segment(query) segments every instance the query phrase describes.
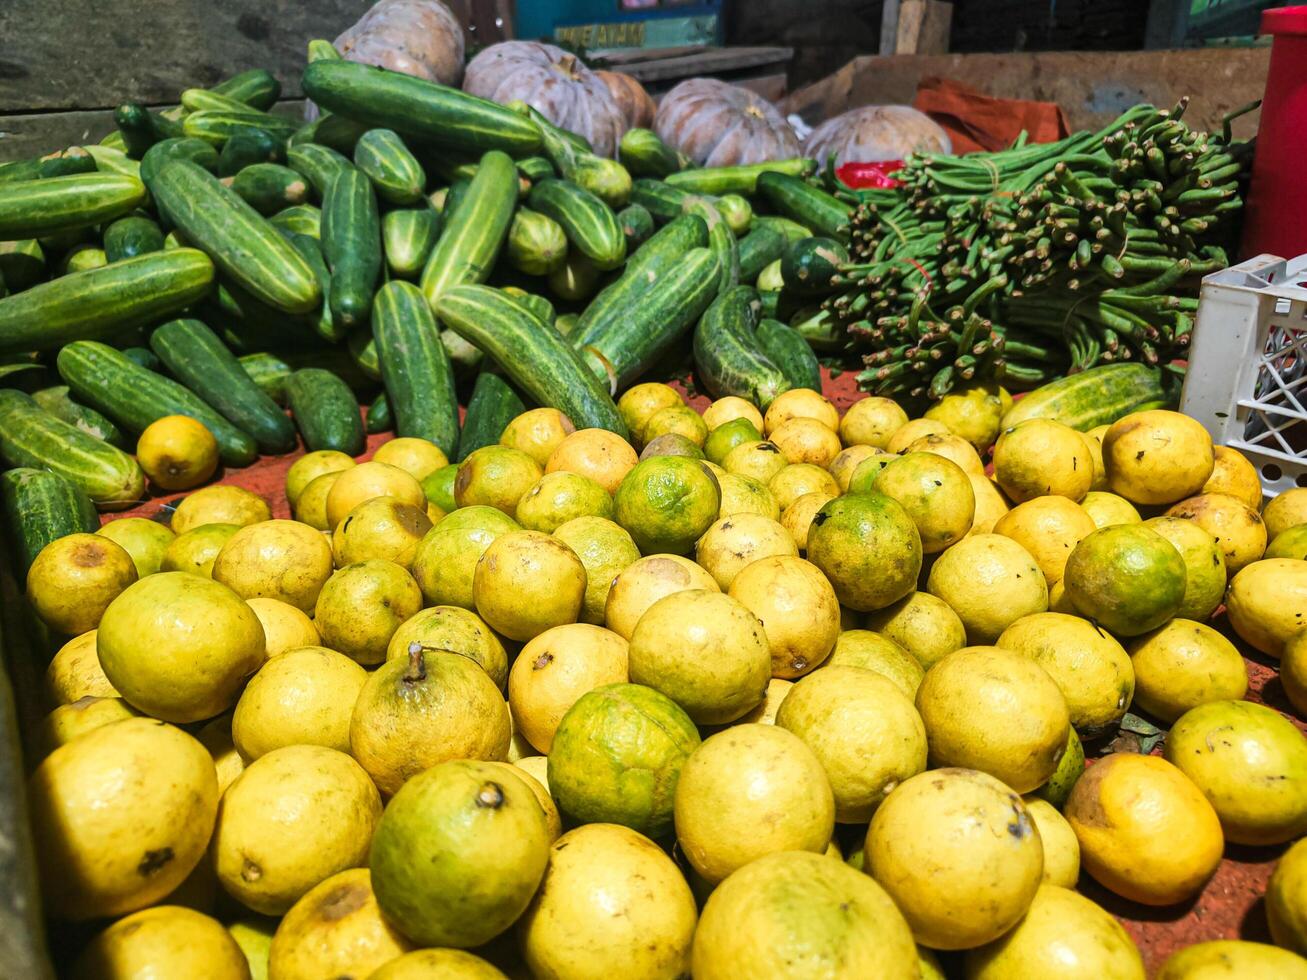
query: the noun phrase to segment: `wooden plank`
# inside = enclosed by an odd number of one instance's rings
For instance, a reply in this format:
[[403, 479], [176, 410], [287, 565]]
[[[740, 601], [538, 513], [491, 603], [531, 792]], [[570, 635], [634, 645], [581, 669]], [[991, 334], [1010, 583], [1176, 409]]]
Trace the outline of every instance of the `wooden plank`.
[[896, 49], [901, 4], [899, 0], [884, 0], [882, 11], [879, 53], [883, 56], [893, 55]]
[[751, 90], [771, 102], [778, 102], [785, 96], [788, 86], [788, 80], [785, 72], [775, 73], [737, 79], [731, 79], [732, 84]]
[[953, 6], [941, 0], [901, 0], [896, 41], [896, 54], [942, 54], [948, 52]]
[[[811, 125], [863, 104], [911, 103], [922, 78], [941, 76], [956, 79], [996, 97], [1056, 102], [1063, 108], [1073, 129], [1098, 129], [1135, 103], [1146, 102], [1168, 106], [1187, 93], [1192, 99], [1184, 121], [1199, 128], [1219, 131], [1222, 115], [1262, 97], [1269, 60], [1269, 48], [1229, 48], [1110, 52], [1058, 52], [876, 57], [858, 57], [824, 80], [791, 93], [781, 108], [788, 113], [797, 112]], [[1235, 123], [1235, 134], [1245, 138], [1256, 133], [1257, 113], [1250, 113]]]
[[656, 61], [624, 66], [623, 70], [642, 82], [652, 82], [660, 80], [719, 74], [763, 66], [786, 65], [793, 56], [793, 49], [781, 47], [761, 47], [757, 48], [727, 48], [709, 49], [693, 54]]
[[214, 83], [240, 70], [264, 66], [278, 75], [288, 96], [298, 96], [307, 40], [320, 37], [333, 38], [371, 6], [370, 0], [166, 0], [144, 3], [138, 0], [5, 0], [0, 5], [0, 113], [105, 108], [129, 100], [155, 104], [175, 101], [183, 88]]
[[[108, 109], [37, 113], [0, 116], [0, 163], [43, 154], [63, 147], [97, 142], [114, 129], [113, 111]], [[297, 99], [280, 102], [273, 110], [279, 114], [302, 119], [304, 100]]]

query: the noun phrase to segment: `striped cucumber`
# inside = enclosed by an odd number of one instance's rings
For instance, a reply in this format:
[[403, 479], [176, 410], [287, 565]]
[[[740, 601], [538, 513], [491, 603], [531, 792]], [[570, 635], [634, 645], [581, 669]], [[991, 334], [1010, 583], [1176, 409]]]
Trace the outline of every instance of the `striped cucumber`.
[[151, 147], [140, 161], [140, 172], [142, 181], [152, 190], [154, 181], [165, 166], [175, 160], [184, 159], [196, 164], [211, 173], [219, 172], [220, 156], [213, 146], [203, 141], [186, 137], [165, 139]]
[[104, 249], [108, 261], [113, 262], [163, 250], [164, 246], [164, 234], [156, 222], [141, 215], [130, 215], [118, 219], [107, 226], [103, 232]]
[[351, 166], [339, 170], [329, 184], [322, 208], [321, 241], [323, 255], [331, 272], [329, 301], [333, 322], [343, 332], [367, 322], [382, 264], [380, 222], [376, 195], [369, 179], [358, 168]]
[[266, 216], [275, 214], [285, 209], [305, 202], [309, 195], [309, 187], [305, 179], [297, 172], [287, 167], [273, 163], [255, 163], [241, 169], [234, 177], [224, 179], [231, 189], [259, 213]]
[[748, 283], [752, 283], [765, 268], [781, 258], [785, 251], [787, 242], [783, 234], [773, 226], [759, 225], [738, 241], [740, 268], [740, 281]]
[[381, 221], [382, 244], [387, 267], [391, 276], [410, 280], [418, 278], [440, 234], [441, 216], [424, 201], [412, 207], [392, 209], [383, 215]]
[[699, 197], [683, 189], [674, 187], [662, 181], [649, 178], [640, 178], [633, 182], [631, 201], [647, 209], [655, 219], [661, 222], [669, 221], [687, 212], [686, 204]]
[[561, 300], [568, 302], [578, 303], [589, 299], [598, 287], [601, 273], [587, 257], [574, 250], [568, 252], [562, 265], [549, 274], [547, 281], [551, 292]]
[[506, 287], [502, 290], [516, 299], [546, 325], [553, 325], [557, 315], [555, 307], [547, 298], [541, 295], [527, 292], [513, 287]]
[[456, 462], [461, 462], [475, 450], [498, 443], [504, 430], [513, 419], [527, 410], [522, 399], [509, 383], [500, 375], [491, 370], [483, 369], [477, 376], [467, 407], [459, 442], [459, 449]]
[[763, 173], [776, 173], [798, 178], [810, 176], [816, 172], [817, 164], [813, 159], [800, 157], [759, 163], [729, 166], [684, 169], [665, 178], [668, 183], [694, 193], [720, 195], [733, 193], [751, 196], [756, 192], [758, 179]]
[[133, 506], [143, 500], [145, 477], [134, 458], [41, 409], [30, 397], [14, 389], [0, 389], [0, 458], [10, 467], [26, 467], [53, 472], [82, 490], [102, 510], [115, 510]]
[[365, 418], [365, 432], [369, 435], [394, 430], [394, 420], [386, 392], [382, 390], [367, 407]]
[[734, 234], [738, 236], [746, 235], [751, 226], [753, 215], [753, 210], [749, 201], [741, 195], [731, 193], [716, 198], [715, 203], [717, 208]]
[[[329, 297], [331, 290], [331, 276], [319, 240], [313, 236], [291, 232], [287, 232], [288, 241], [310, 266], [313, 270], [323, 297]], [[329, 301], [324, 301], [315, 313], [305, 316], [311, 318], [312, 329], [322, 338], [335, 344], [346, 337], [348, 331], [337, 325]]]
[[708, 228], [708, 246], [718, 258], [719, 268], [718, 293], [735, 287], [740, 281], [740, 268], [739, 247], [736, 237], [714, 202], [699, 196], [693, 196], [685, 205], [687, 212], [702, 217]]
[[788, 243], [811, 237], [815, 234], [811, 229], [790, 219], [774, 215], [760, 215], [755, 217], [751, 227], [755, 229], [762, 227], [768, 227], [780, 232]]
[[546, 275], [556, 270], [567, 260], [568, 240], [563, 228], [557, 222], [543, 214], [524, 207], [519, 207], [514, 214], [509, 230], [505, 248], [505, 257], [511, 266], [521, 272], [530, 275]]
[[839, 272], [841, 267], [849, 262], [849, 253], [840, 241], [830, 237], [816, 236], [790, 243], [783, 254], [781, 269], [785, 287], [797, 296], [822, 296], [832, 291], [832, 280]]
[[186, 115], [182, 125], [184, 135], [204, 140], [218, 147], [239, 133], [264, 132], [274, 138], [284, 142], [293, 134], [298, 125], [294, 121], [262, 112], [250, 111], [204, 110]]
[[1169, 401], [1159, 369], [1138, 363], [1104, 364], [1051, 382], [1025, 395], [1004, 416], [1001, 428], [1006, 429], [1031, 418], [1042, 418], [1060, 422], [1082, 431], [1113, 422], [1131, 412], [1147, 408], [1167, 407]]
[[619, 147], [619, 159], [633, 177], [646, 177], [662, 179], [683, 169], [692, 163], [689, 158], [668, 146], [652, 130], [641, 128], [631, 128], [622, 136]]
[[768, 203], [782, 215], [828, 237], [847, 240], [852, 208], [834, 196], [809, 184], [800, 178], [769, 170], [757, 177], [757, 189]]
[[697, 377], [715, 398], [731, 395], [742, 397], [765, 409], [779, 394], [791, 387], [789, 380], [776, 364], [764, 354], [754, 334], [759, 305], [757, 292], [750, 287], [740, 286], [721, 294], [706, 311], [695, 330], [693, 349]]
[[307, 204], [293, 205], [277, 213], [268, 220], [277, 228], [287, 233], [302, 234], [315, 239], [320, 239], [321, 210], [317, 207]]
[[234, 176], [246, 167], [258, 163], [284, 163], [287, 156], [286, 142], [262, 130], [251, 130], [234, 134], [223, 144], [219, 157], [217, 172], [220, 177]]
[[676, 266], [691, 249], [705, 247], [708, 242], [707, 225], [697, 215], [683, 215], [667, 224], [631, 255], [620, 277], [597, 295], [580, 316], [576, 330], [577, 346], [588, 344], [625, 318], [638, 304], [638, 296], [668, 271]]
[[301, 78], [305, 94], [324, 109], [359, 121], [413, 135], [440, 146], [472, 152], [499, 150], [519, 156], [528, 156], [540, 150], [541, 138], [537, 125], [509, 109], [452, 88], [382, 68], [345, 61], [323, 60], [307, 65]]
[[293, 373], [286, 384], [288, 402], [307, 449], [311, 451], [331, 449], [355, 456], [363, 452], [366, 445], [366, 437], [358, 403], [347, 384], [330, 371], [319, 368], [302, 368]]
[[266, 352], [257, 352], [241, 356], [237, 359], [240, 366], [249, 379], [255, 383], [263, 393], [279, 406], [285, 405], [286, 401], [285, 385], [294, 369], [286, 361], [274, 354]]
[[719, 276], [719, 260], [711, 249], [694, 248], [685, 253], [678, 262], [642, 291], [623, 317], [610, 320], [601, 331], [592, 327], [576, 343], [597, 376], [607, 378], [615, 391], [630, 385], [649, 369], [663, 353], [690, 329], [717, 295]]
[[85, 148], [74, 146], [42, 156], [0, 164], [0, 182], [24, 180], [46, 179], [51, 177], [94, 172], [98, 169], [94, 158]]
[[338, 173], [349, 168], [349, 158], [326, 146], [320, 146], [314, 142], [303, 142], [286, 150], [286, 164], [293, 170], [303, 174], [314, 190], [320, 202], [327, 194], [327, 188]]
[[42, 409], [78, 428], [87, 434], [119, 448], [127, 448], [126, 440], [121, 430], [108, 418], [93, 408], [73, 399], [67, 385], [58, 385], [32, 392], [32, 398]]
[[548, 158], [541, 156], [535, 156], [517, 160], [516, 165], [520, 175], [529, 181], [534, 182], [551, 177], [557, 176], [557, 172]]
[[271, 108], [281, 95], [280, 83], [273, 74], [265, 69], [256, 68], [243, 71], [211, 87], [211, 92], [235, 99], [255, 109], [264, 110]]
[[236, 358], [209, 327], [196, 319], [177, 319], [158, 327], [150, 336], [150, 347], [175, 378], [199, 396], [236, 427], [253, 437], [261, 452], [272, 454], [286, 453], [294, 449], [296, 442], [295, 428], [290, 419], [250, 378]]
[[421, 199], [426, 182], [426, 176], [420, 164], [397, 133], [389, 129], [375, 129], [365, 132], [358, 140], [354, 149], [354, 163], [371, 181], [381, 199], [392, 205], [410, 205]]
[[307, 313], [323, 299], [311, 268], [272, 225], [236, 194], [196, 164], [183, 160], [174, 160], [155, 179], [151, 189], [162, 212], [181, 230], [185, 238], [212, 256], [217, 267], [262, 302], [286, 313]]
[[215, 270], [208, 256], [196, 249], [181, 248], [151, 253], [39, 284], [0, 300], [0, 354], [59, 348], [70, 341], [110, 336], [130, 327], [148, 324], [188, 306], [210, 293]]
[[41, 179], [0, 183], [0, 239], [13, 240], [40, 236], [93, 226], [129, 213], [145, 201], [146, 189], [140, 180], [121, 175], [97, 172]]
[[105, 251], [88, 244], [81, 244], [66, 253], [61, 263], [61, 276], [73, 273], [102, 267], [108, 264], [109, 260]]
[[591, 372], [571, 345], [557, 332], [544, 326], [541, 321], [510, 297], [493, 288], [477, 285], [460, 285], [447, 290], [437, 302], [436, 311], [442, 322], [495, 360], [514, 383], [540, 405], [560, 409], [578, 428], [603, 427], [626, 438], [629, 433], [606, 386]]
[[341, 60], [342, 56], [331, 41], [323, 39], [311, 39], [307, 46], [307, 64], [322, 60]]
[[130, 346], [121, 348], [123, 356], [140, 366], [155, 372], [160, 372], [163, 366], [157, 356], [148, 348], [140, 346]]
[[534, 185], [528, 197], [529, 207], [555, 220], [563, 229], [570, 243], [602, 271], [618, 268], [626, 259], [626, 239], [612, 209], [597, 196], [570, 182], [558, 179], [546, 179]]
[[656, 227], [652, 216], [648, 210], [639, 204], [630, 204], [616, 215], [627, 243], [628, 254], [636, 249], [652, 236]]
[[183, 135], [182, 128], [178, 123], [156, 115], [140, 104], [131, 102], [118, 105], [114, 112], [115, 124], [123, 139], [123, 147], [128, 156], [138, 160], [159, 140]]
[[450, 458], [455, 455], [459, 436], [458, 404], [451, 364], [439, 337], [439, 327], [421, 289], [410, 283], [395, 279], [378, 290], [373, 311], [372, 328], [387, 396], [397, 435], [419, 437], [433, 442]]
[[821, 391], [822, 386], [819, 362], [808, 343], [798, 331], [779, 321], [765, 317], [759, 320], [755, 333], [756, 340], [763, 353], [777, 366], [793, 388], [804, 388]]
[[94, 504], [84, 491], [61, 475], [28, 467], [20, 467], [0, 474], [0, 499], [10, 537], [17, 550], [16, 558], [24, 575], [41, 550], [54, 540], [73, 533], [93, 533], [99, 529], [100, 523]]
[[23, 239], [15, 241], [0, 241], [0, 275], [10, 292], [22, 291], [42, 281], [46, 276], [46, 257], [44, 251], [36, 239]]
[[258, 456], [256, 442], [249, 434], [236, 427], [185, 386], [137, 364], [112, 347], [93, 341], [77, 341], [62, 347], [56, 361], [60, 375], [76, 397], [104, 413], [127, 431], [137, 435], [156, 420], [169, 415], [186, 415], [202, 423], [215, 437], [223, 463], [230, 466], [246, 466]]
[[456, 285], [482, 283], [493, 268], [506, 236], [517, 201], [517, 174], [511, 158], [500, 151], [490, 151], [482, 157], [476, 175], [468, 185], [464, 198], [452, 212], [447, 206], [444, 216], [444, 229], [432, 250], [422, 273], [420, 286], [432, 307], [446, 290]]
[[576, 134], [561, 129], [533, 107], [516, 101], [517, 110], [530, 118], [540, 129], [544, 154], [560, 176], [595, 196], [614, 209], [624, 207], [630, 200], [632, 178], [626, 168], [618, 161], [596, 155], [590, 146]]

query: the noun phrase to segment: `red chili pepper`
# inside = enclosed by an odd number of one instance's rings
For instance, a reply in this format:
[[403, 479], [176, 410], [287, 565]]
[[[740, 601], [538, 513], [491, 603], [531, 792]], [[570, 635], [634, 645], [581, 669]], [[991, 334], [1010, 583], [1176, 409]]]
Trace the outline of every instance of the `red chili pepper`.
[[879, 189], [896, 189], [903, 183], [890, 175], [903, 167], [903, 160], [875, 162], [848, 162], [836, 169], [836, 175], [845, 185], [852, 189], [872, 188]]

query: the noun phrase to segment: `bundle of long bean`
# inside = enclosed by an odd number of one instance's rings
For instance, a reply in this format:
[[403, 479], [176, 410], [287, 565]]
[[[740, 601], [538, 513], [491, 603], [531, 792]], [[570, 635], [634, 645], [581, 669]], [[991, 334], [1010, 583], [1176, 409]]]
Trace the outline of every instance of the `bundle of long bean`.
[[911, 156], [898, 174], [903, 188], [855, 193], [850, 225], [850, 251], [859, 261], [840, 270], [821, 314], [846, 330], [857, 350], [867, 351], [859, 380], [864, 390], [905, 398], [940, 398], [960, 382], [1000, 380], [1010, 387], [1029, 387], [1100, 363], [1133, 359], [1165, 367], [1188, 346], [1199, 276], [1227, 264], [1220, 242], [1228, 228], [1227, 218], [1241, 207], [1238, 184], [1247, 147], [1220, 136], [1195, 132], [1182, 123], [1183, 101], [1170, 112], [1141, 104], [1103, 130], [1076, 134], [1053, 144], [1026, 145], [1023, 139], [1006, 151], [955, 156]]

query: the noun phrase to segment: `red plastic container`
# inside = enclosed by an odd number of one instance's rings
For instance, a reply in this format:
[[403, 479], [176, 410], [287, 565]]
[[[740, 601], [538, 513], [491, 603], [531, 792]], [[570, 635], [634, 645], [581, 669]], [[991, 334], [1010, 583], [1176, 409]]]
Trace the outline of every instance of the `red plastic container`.
[[1303, 180], [1303, 165], [1307, 158], [1307, 5], [1269, 9], [1262, 13], [1261, 32], [1274, 37], [1262, 108], [1242, 248], [1245, 257], [1268, 253], [1287, 258], [1307, 253], [1307, 180]]

